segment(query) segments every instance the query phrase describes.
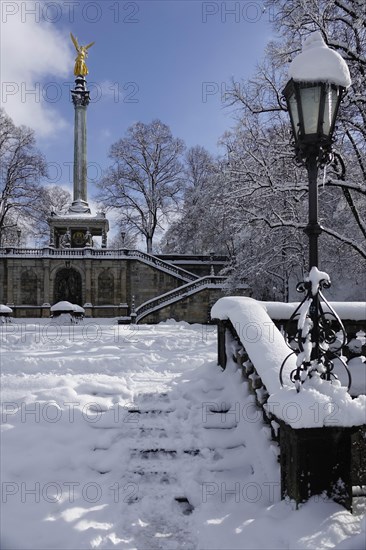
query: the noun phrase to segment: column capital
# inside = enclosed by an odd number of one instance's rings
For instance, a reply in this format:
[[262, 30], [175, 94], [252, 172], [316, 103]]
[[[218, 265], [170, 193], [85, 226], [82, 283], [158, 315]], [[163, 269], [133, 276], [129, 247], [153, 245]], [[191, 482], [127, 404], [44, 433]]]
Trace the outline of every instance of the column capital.
[[86, 107], [89, 105], [90, 99], [90, 95], [89, 91], [81, 91], [71, 90], [73, 104], [74, 104], [75, 108], [78, 107], [83, 106], [81, 107]]

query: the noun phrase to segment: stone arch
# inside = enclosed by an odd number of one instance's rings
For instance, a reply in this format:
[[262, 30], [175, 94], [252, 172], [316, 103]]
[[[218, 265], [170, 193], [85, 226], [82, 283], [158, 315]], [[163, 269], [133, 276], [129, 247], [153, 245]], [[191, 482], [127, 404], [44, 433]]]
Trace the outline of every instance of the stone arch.
[[109, 270], [103, 270], [98, 277], [98, 305], [109, 304], [114, 304], [114, 278], [113, 273]]
[[27, 269], [21, 273], [20, 282], [20, 303], [28, 305], [38, 305], [38, 278], [35, 272], [31, 269]]
[[65, 300], [82, 306], [82, 280], [80, 272], [73, 268], [62, 268], [57, 271], [54, 286], [54, 303]]

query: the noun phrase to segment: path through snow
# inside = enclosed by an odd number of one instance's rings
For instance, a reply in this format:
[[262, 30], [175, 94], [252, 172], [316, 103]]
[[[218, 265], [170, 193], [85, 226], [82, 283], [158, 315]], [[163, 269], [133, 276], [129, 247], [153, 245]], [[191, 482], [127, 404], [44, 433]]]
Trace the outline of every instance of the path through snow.
[[2, 416], [2, 548], [35, 549], [55, 548], [60, 549], [105, 548], [139, 549], [311, 548], [331, 548], [355, 534], [349, 541], [356, 549], [363, 537], [361, 519], [365, 502], [359, 498], [353, 516], [334, 503], [316, 499], [295, 511], [290, 503], [280, 502], [277, 451], [236, 367], [231, 363], [224, 373], [216, 366], [216, 336], [214, 327], [168, 322], [156, 326], [118, 327], [105, 321], [73, 327], [55, 327], [44, 322], [3, 328], [1, 361], [3, 397]]

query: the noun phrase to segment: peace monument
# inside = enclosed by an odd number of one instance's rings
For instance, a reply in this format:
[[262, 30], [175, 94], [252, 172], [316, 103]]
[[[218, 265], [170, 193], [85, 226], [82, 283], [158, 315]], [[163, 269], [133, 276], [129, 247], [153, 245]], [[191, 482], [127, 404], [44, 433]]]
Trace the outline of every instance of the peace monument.
[[93, 247], [93, 236], [102, 236], [102, 248], [107, 247], [107, 233], [109, 229], [108, 221], [103, 213], [92, 216], [87, 198], [87, 110], [90, 100], [90, 95], [85, 77], [89, 73], [86, 64], [86, 59], [88, 55], [88, 50], [95, 42], [90, 43], [86, 46], [80, 46], [76, 38], [70, 33], [72, 41], [78, 54], [75, 61], [74, 72], [75, 78], [75, 87], [71, 92], [75, 112], [74, 123], [74, 153], [73, 176], [73, 201], [67, 215], [61, 216], [54, 212], [48, 219], [50, 230], [50, 246], [57, 248], [70, 248]]
[[[108, 221], [104, 212], [92, 214], [88, 201], [87, 170], [87, 111], [90, 101], [86, 78], [89, 72], [86, 64], [88, 53], [94, 42], [84, 46], [80, 45], [74, 35], [70, 34], [77, 53], [74, 67], [75, 85], [71, 92], [74, 114], [73, 201], [66, 215], [51, 211], [48, 219], [50, 234], [48, 246], [41, 248], [28, 248], [10, 247], [0, 248], [0, 304], [5, 304], [12, 308], [15, 317], [49, 317], [51, 305], [64, 300], [84, 307], [86, 317], [118, 317], [120, 322], [158, 322], [169, 318], [203, 323], [207, 322], [211, 306], [222, 294], [225, 278], [214, 275], [223, 267], [226, 259], [217, 257], [176, 255], [160, 256], [125, 248], [113, 249], [107, 248]], [[101, 237], [101, 247], [96, 246], [95, 237]]]

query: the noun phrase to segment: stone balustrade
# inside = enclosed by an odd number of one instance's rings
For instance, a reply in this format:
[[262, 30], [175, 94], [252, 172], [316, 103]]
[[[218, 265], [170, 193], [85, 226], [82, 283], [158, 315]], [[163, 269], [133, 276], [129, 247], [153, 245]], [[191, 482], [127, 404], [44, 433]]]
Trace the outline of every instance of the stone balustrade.
[[[239, 366], [251, 392], [255, 397], [256, 404], [262, 412], [263, 420], [270, 427], [272, 439], [280, 445], [281, 489], [282, 498], [290, 497], [298, 505], [308, 499], [311, 495], [323, 493], [348, 509], [352, 510], [352, 495], [365, 494], [366, 480], [366, 425], [345, 426], [339, 425], [296, 429], [281, 418], [276, 417], [269, 405], [270, 393], [278, 391], [273, 386], [273, 380], [269, 378], [261, 360], [266, 352], [266, 341], [261, 355], [261, 338], [255, 343], [258, 349], [254, 352], [255, 347], [251, 344], [249, 349], [241, 334], [243, 331], [235, 329], [236, 320], [225, 317], [215, 320], [218, 330], [218, 363], [224, 370], [228, 361], [233, 361]], [[348, 335], [347, 343], [342, 353], [352, 359], [364, 353], [364, 336], [360, 335], [360, 331], [365, 334], [366, 320], [351, 321], [346, 319], [344, 324]], [[282, 331], [287, 319], [277, 319], [275, 322]], [[265, 375], [273, 387], [267, 388], [263, 379]], [[338, 492], [334, 488], [340, 479], [343, 483]], [[248, 320], [243, 319], [243, 323], [237, 325], [242, 328]], [[279, 374], [280, 362], [277, 366]]]

